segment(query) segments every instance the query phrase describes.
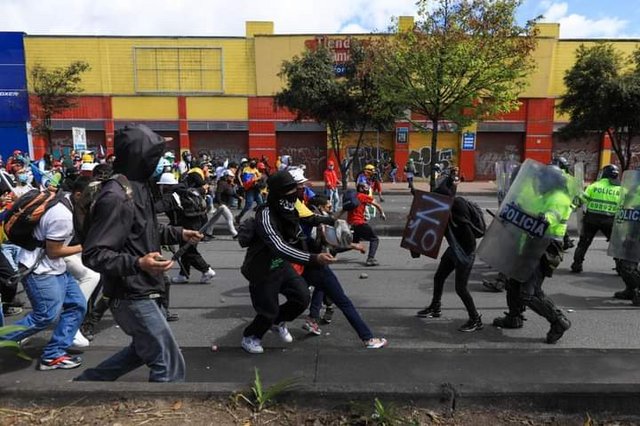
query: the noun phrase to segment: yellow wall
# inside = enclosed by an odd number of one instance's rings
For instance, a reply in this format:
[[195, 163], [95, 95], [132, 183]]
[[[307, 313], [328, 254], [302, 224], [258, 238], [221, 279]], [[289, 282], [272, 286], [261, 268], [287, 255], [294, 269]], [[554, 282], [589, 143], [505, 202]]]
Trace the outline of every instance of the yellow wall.
[[91, 66], [91, 70], [83, 75], [82, 84], [85, 94], [135, 95], [134, 78], [134, 47], [202, 47], [222, 49], [223, 91], [224, 95], [240, 95], [247, 96], [255, 94], [255, 72], [253, 56], [253, 41], [242, 38], [172, 38], [76, 37], [60, 37], [26, 36], [24, 40], [27, 69], [37, 62], [47, 67], [64, 66], [75, 60], [86, 60]]
[[112, 110], [114, 119], [163, 120], [173, 120], [178, 119], [178, 105], [177, 98], [171, 97], [116, 97], [112, 98]]
[[305, 50], [304, 41], [315, 38], [314, 34], [304, 36], [274, 36], [270, 37], [266, 36], [256, 36], [255, 41], [255, 64], [257, 72], [256, 75], [256, 91], [258, 96], [271, 96], [281, 90], [284, 81], [277, 75], [281, 71], [282, 61], [292, 59], [295, 55], [299, 55]]
[[187, 118], [190, 120], [240, 120], [244, 121], [248, 120], [248, 99], [237, 97], [187, 97]]
[[[441, 152], [450, 149], [452, 152], [451, 164], [457, 165], [459, 162], [460, 140], [460, 132], [438, 132], [438, 143], [437, 150]], [[432, 133], [430, 132], [423, 133], [411, 132], [409, 136], [409, 154], [413, 151], [420, 152], [425, 148], [430, 148], [431, 144], [431, 139]]]

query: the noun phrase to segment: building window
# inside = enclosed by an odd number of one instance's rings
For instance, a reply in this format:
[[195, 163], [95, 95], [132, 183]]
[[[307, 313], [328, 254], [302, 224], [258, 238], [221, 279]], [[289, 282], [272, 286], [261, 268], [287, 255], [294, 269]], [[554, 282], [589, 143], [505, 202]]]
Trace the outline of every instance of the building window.
[[198, 47], [182, 48], [148, 47], [134, 47], [135, 89], [137, 93], [223, 93], [222, 48], [202, 48]]

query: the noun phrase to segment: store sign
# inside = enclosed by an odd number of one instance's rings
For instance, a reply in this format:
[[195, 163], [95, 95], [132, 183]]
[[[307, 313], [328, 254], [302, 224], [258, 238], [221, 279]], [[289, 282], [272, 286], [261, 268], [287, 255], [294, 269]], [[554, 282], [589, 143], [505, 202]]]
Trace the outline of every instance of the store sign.
[[397, 128], [396, 129], [396, 143], [399, 144], [408, 144], [409, 127], [399, 127]]
[[314, 51], [319, 47], [323, 47], [329, 50], [333, 57], [334, 69], [336, 76], [344, 76], [346, 73], [346, 64], [350, 59], [351, 37], [339, 38], [330, 38], [327, 36], [317, 36], [313, 39], [305, 41], [305, 46], [310, 50]]
[[475, 151], [476, 147], [476, 133], [467, 132], [463, 134], [462, 145], [462, 150], [465, 151]]

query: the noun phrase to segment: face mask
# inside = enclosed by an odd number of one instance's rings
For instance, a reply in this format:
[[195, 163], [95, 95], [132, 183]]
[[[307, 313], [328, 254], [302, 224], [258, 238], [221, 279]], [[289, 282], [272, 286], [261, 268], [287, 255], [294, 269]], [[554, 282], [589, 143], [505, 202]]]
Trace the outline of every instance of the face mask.
[[18, 174], [18, 181], [23, 184], [29, 183], [28, 182], [28, 175], [24, 173], [20, 173], [22, 174]]
[[164, 170], [165, 164], [162, 158], [158, 161], [158, 162], [153, 175], [153, 178], [159, 178], [162, 174]]
[[293, 194], [284, 195], [278, 202], [280, 208], [285, 211], [290, 211], [288, 212], [295, 210], [295, 202], [297, 199], [297, 193], [293, 193]]

